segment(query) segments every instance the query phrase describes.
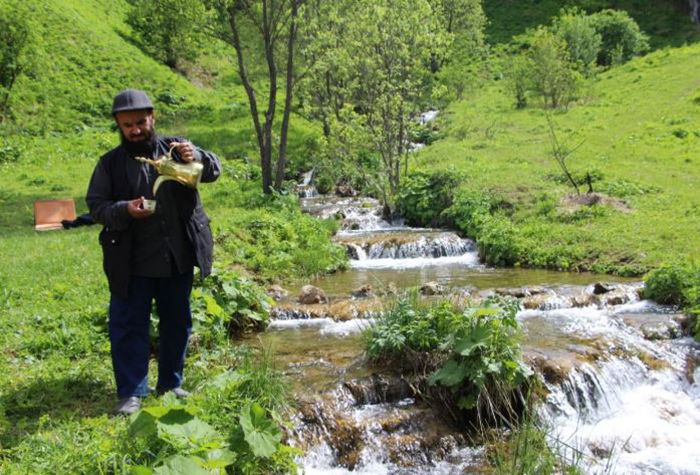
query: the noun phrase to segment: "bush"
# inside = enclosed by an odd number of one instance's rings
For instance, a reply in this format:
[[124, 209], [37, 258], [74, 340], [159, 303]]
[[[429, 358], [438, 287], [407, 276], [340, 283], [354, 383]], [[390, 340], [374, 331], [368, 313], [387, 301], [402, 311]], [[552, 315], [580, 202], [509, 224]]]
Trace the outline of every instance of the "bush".
[[490, 410], [501, 407], [509, 402], [510, 395], [524, 384], [532, 373], [524, 364], [520, 353], [519, 326], [516, 317], [518, 306], [517, 302], [500, 299], [492, 299], [477, 307], [461, 308], [447, 301], [422, 306], [416, 296], [401, 298], [386, 312], [379, 317], [376, 324], [369, 329], [366, 347], [367, 355], [376, 360], [382, 359], [418, 374], [432, 373], [426, 382], [434, 388], [429, 399], [433, 402], [438, 401], [446, 406], [449, 413], [459, 419], [458, 412], [476, 410], [478, 415], [487, 405]]
[[443, 215], [461, 231], [468, 237], [475, 238], [479, 236], [483, 225], [497, 205], [497, 200], [493, 195], [487, 192], [462, 188], [458, 191], [451, 206], [443, 211]]
[[678, 263], [664, 265], [652, 271], [645, 276], [644, 298], [652, 299], [660, 303], [682, 306], [686, 311], [696, 316], [695, 325], [693, 331], [696, 340], [700, 341], [700, 266], [695, 263]]
[[640, 54], [645, 52], [649, 49], [648, 36], [642, 32], [637, 23], [624, 11], [607, 9], [591, 15], [592, 24], [596, 31], [601, 36], [602, 42], [597, 61], [599, 65], [610, 66], [621, 64]]
[[259, 193], [251, 196], [242, 208], [249, 210], [238, 213], [226, 222], [219, 221], [215, 229], [215, 234], [219, 252], [223, 253], [222, 259], [236, 264], [240, 264], [267, 280], [298, 278], [304, 278], [345, 268], [347, 264], [347, 257], [344, 247], [332, 243], [330, 239], [337, 229], [337, 223], [332, 220], [319, 220], [302, 213], [293, 197], [270, 196]]
[[452, 205], [455, 191], [466, 177], [454, 170], [441, 170], [428, 172], [417, 172], [403, 179], [400, 185], [396, 202], [396, 210], [411, 226], [424, 226], [433, 227], [448, 226], [452, 224], [448, 216], [441, 213]]
[[482, 224], [481, 231], [478, 242], [478, 246], [480, 258], [490, 265], [507, 266], [511, 266], [519, 263], [521, 254], [518, 230], [508, 218], [502, 215], [488, 215]]
[[593, 73], [597, 58], [602, 45], [602, 37], [596, 30], [593, 24], [593, 18], [574, 8], [562, 12], [559, 17], [554, 20], [553, 29], [556, 35], [565, 41], [569, 58], [583, 74], [590, 75]]
[[270, 298], [262, 288], [254, 282], [233, 271], [225, 269], [222, 265], [217, 265], [213, 270], [212, 274], [203, 281], [201, 285], [193, 289], [192, 296], [192, 312], [194, 341], [203, 347], [212, 348], [224, 338], [255, 330], [263, 330], [267, 325], [272, 302]]
[[149, 55], [171, 68], [181, 70], [184, 61], [194, 61], [200, 53], [204, 38], [202, 27], [199, 23], [205, 16], [205, 11], [202, 3], [189, 0], [155, 0], [137, 1], [131, 0], [133, 6], [127, 17], [127, 23], [132, 27], [135, 38], [140, 47]]
[[567, 106], [577, 95], [580, 82], [580, 76], [570, 58], [566, 42], [561, 38], [555, 35], [545, 28], [540, 28], [532, 34], [531, 48], [525, 53], [528, 60], [528, 76], [533, 92], [541, 98], [545, 107], [557, 108], [561, 106]]

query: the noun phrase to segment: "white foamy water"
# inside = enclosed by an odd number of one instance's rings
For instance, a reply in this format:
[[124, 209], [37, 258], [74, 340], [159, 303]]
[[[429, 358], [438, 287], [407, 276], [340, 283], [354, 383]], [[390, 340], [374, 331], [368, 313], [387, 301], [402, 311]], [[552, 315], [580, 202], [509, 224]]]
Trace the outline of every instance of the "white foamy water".
[[294, 319], [272, 320], [269, 325], [269, 330], [290, 330], [306, 328], [317, 328], [320, 335], [346, 336], [359, 333], [370, 327], [374, 323], [374, 319], [369, 319], [357, 318], [350, 320], [341, 322], [337, 322], [330, 318], [306, 318], [302, 319]]
[[331, 325], [325, 326], [321, 328], [320, 334], [325, 335], [346, 336], [352, 334], [360, 333], [371, 326], [375, 320], [373, 319], [367, 319], [358, 318], [342, 322], [335, 322]]
[[394, 259], [377, 259], [355, 260], [350, 261], [350, 267], [361, 269], [402, 269], [459, 264], [469, 267], [477, 267], [481, 266], [476, 252], [470, 252], [460, 256], [454, 256], [434, 258], [424, 257], [416, 258]]
[[[583, 370], [570, 375], [566, 394], [567, 383], [553, 390], [549, 397], [549, 425], [553, 430], [552, 443], [572, 447], [584, 454], [587, 474], [612, 473], [618, 475], [657, 474], [672, 475], [700, 475], [700, 401], [697, 397], [699, 389], [697, 384], [690, 384], [674, 370], [652, 371], [646, 369], [640, 362], [632, 360], [614, 360], [605, 364], [602, 368]], [[612, 471], [605, 471], [608, 464], [614, 467]], [[586, 372], [594, 377], [581, 377]]]
[[307, 319], [294, 319], [272, 320], [267, 328], [272, 329], [288, 329], [311, 328], [323, 328], [335, 324], [335, 321], [329, 318], [309, 318]]

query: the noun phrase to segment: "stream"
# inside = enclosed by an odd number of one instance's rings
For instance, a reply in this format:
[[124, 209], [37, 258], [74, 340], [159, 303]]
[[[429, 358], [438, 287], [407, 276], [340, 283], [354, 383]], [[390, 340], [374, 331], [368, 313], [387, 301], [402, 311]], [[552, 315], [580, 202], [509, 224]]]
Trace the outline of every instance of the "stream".
[[262, 344], [272, 347], [292, 384], [297, 404], [287, 442], [306, 451], [301, 463], [307, 474], [442, 474], [487, 473], [483, 447], [471, 445], [462, 433], [449, 427], [433, 410], [421, 403], [408, 383], [389, 371], [378, 374], [363, 357], [362, 330], [368, 328], [381, 307], [381, 297], [415, 285], [480, 299], [494, 292], [519, 298], [522, 306], [517, 316], [524, 330], [523, 355], [542, 376], [548, 393], [540, 411], [551, 446], [578, 462], [585, 473], [688, 475], [700, 473], [700, 348], [691, 338], [681, 336], [685, 317], [675, 309], [639, 299], [643, 283], [628, 279], [582, 273], [569, 273], [541, 270], [489, 268], [480, 262], [475, 243], [446, 230], [417, 229], [381, 220], [379, 203], [367, 198], [320, 197], [309, 191], [302, 200], [304, 210], [315, 216], [341, 218], [343, 225], [335, 240], [347, 248], [352, 263], [349, 270], [320, 278], [310, 283], [326, 292], [328, 302], [304, 306], [296, 301], [301, 287], [289, 288], [289, 295], [279, 300], [269, 329], [259, 337]]

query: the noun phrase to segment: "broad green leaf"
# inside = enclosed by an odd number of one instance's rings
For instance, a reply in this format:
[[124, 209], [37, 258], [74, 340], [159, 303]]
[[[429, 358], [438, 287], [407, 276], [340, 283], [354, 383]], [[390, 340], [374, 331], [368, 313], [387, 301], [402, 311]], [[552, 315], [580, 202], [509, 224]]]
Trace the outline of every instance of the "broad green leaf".
[[234, 463], [236, 459], [236, 455], [231, 451], [227, 449], [216, 449], [210, 451], [206, 453], [204, 466], [211, 469], [216, 469], [223, 468], [230, 465]]
[[429, 384], [433, 385], [439, 382], [441, 384], [449, 387], [458, 385], [467, 377], [467, 370], [465, 366], [454, 360], [449, 360], [443, 367], [433, 373], [428, 379]]
[[218, 437], [218, 433], [208, 424], [198, 419], [190, 417], [188, 421], [183, 423], [171, 422], [163, 422], [163, 418], [157, 423], [159, 437], [169, 441], [181, 447], [186, 446], [200, 446]]
[[204, 299], [206, 306], [207, 313], [211, 315], [218, 316], [223, 316], [224, 312], [220, 305], [216, 301], [214, 298], [208, 295], [204, 295]]
[[140, 466], [135, 466], [131, 468], [131, 470], [130, 475], [153, 475], [153, 470], [147, 467], [139, 465]]
[[237, 386], [249, 380], [250, 380], [250, 375], [236, 371], [227, 371], [223, 373], [218, 375], [211, 380], [208, 385], [217, 389], [224, 389], [228, 387]]
[[245, 440], [250, 447], [254, 455], [267, 458], [276, 452], [278, 443], [281, 439], [281, 433], [275, 423], [266, 417], [266, 411], [256, 403], [252, 405], [244, 408], [239, 419], [244, 435]]
[[147, 411], [145, 410], [141, 410], [131, 416], [131, 420], [128, 433], [132, 437], [149, 437], [155, 434], [157, 430], [157, 418]]
[[188, 422], [195, 418], [194, 414], [195, 410], [194, 408], [185, 406], [176, 406], [178, 407], [173, 407], [164, 415], [158, 420], [165, 424], [183, 424]]
[[491, 335], [491, 331], [490, 327], [478, 326], [474, 328], [472, 332], [467, 335], [456, 340], [454, 351], [463, 356], [469, 356], [474, 350], [486, 347]]
[[154, 472], [155, 475], [211, 475], [211, 472], [200, 465], [201, 459], [194, 457], [185, 457], [181, 455], [176, 455], [166, 460], [162, 466], [156, 468]]

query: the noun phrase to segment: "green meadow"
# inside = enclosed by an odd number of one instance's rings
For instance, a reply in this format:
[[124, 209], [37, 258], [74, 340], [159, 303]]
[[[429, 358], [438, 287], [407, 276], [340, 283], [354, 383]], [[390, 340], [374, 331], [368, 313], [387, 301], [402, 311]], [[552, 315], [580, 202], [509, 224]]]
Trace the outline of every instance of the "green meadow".
[[[44, 199], [74, 199], [78, 215], [87, 212], [84, 197], [95, 162], [120, 140], [109, 116], [113, 94], [126, 87], [142, 87], [155, 99], [159, 132], [182, 135], [221, 156], [225, 173], [218, 182], [200, 188], [215, 236], [217, 269], [230, 273], [240, 292], [235, 297], [198, 282], [199, 293], [214, 296], [222, 309], [240, 297], [245, 305], [259, 309], [269, 304], [259, 286], [310, 279], [313, 275], [345, 269], [347, 262], [344, 249], [330, 242], [338, 223], [317, 221], [302, 214], [293, 193], [265, 197], [260, 190], [256, 144], [245, 95], [237, 77], [231, 50], [213, 42], [187, 79], [143, 54], [133, 42], [123, 17], [130, 5], [124, 0], [49, 0], [24, 2], [33, 34], [32, 73], [19, 78], [12, 95], [12, 118], [0, 125], [0, 284], [0, 474], [127, 473], [136, 465], [152, 465], [177, 452], [164, 441], [129, 437], [129, 421], [109, 416], [115, 398], [107, 329], [108, 290], [102, 269], [97, 226], [44, 232], [34, 231], [33, 202]], [[508, 264], [639, 276], [666, 263], [693, 261], [700, 250], [700, 47], [694, 26], [673, 27], [686, 16], [663, 2], [628, 1], [615, 2], [639, 15], [638, 22], [651, 36], [652, 52], [586, 81], [582, 96], [566, 110], [553, 112], [556, 135], [579, 147], [567, 162], [577, 176], [593, 176], [593, 190], [615, 199], [614, 203], [569, 209], [562, 202], [571, 192], [552, 157], [545, 111], [533, 105], [518, 111], [505, 88], [498, 61], [490, 67], [491, 78], [442, 110], [435, 122], [440, 139], [411, 157], [410, 170], [455, 172], [461, 179], [459, 191], [489, 194], [508, 223]], [[201, 335], [192, 346], [185, 372], [186, 387], [197, 390], [186, 408], [224, 437], [234, 433], [244, 412], [258, 401], [268, 419], [282, 426], [288, 399], [269, 355], [236, 345], [221, 327], [222, 312], [206, 307], [203, 296], [195, 301]], [[486, 36], [497, 44], [555, 16], [562, 2], [487, 2], [483, 6], [490, 20]], [[293, 114], [290, 132], [290, 176], [311, 169], [323, 128], [300, 113]], [[235, 454], [238, 473], [291, 472], [296, 451], [280, 444], [274, 457], [259, 457], [254, 447]], [[565, 2], [595, 9], [607, 2]], [[145, 401], [150, 407], [167, 404], [153, 396]], [[510, 22], [514, 7], [524, 12]]]

